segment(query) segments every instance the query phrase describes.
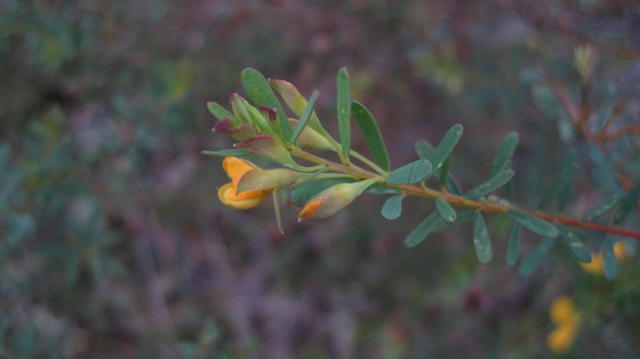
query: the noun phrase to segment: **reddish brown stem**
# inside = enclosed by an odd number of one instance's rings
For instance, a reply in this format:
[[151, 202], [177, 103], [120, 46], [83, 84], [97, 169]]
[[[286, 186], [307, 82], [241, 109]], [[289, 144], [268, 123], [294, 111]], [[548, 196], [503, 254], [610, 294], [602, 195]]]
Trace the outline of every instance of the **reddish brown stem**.
[[[573, 227], [582, 228], [615, 235], [627, 237], [640, 240], [640, 233], [622, 228], [603, 225], [591, 222], [586, 222], [568, 217], [551, 215], [536, 211], [523, 210], [511, 205], [504, 205], [488, 202], [482, 202], [469, 199], [443, 191], [439, 191], [425, 186], [405, 185], [387, 185], [400, 189], [406, 193], [412, 195], [434, 199], [440, 198], [455, 206], [471, 208], [490, 213], [505, 213], [509, 210], [517, 210], [545, 220], [551, 222]], [[293, 150], [292, 154], [300, 158], [319, 164], [325, 165], [330, 169], [334, 171], [352, 175], [355, 177], [365, 179], [375, 177], [380, 177], [380, 175], [363, 169], [352, 164], [347, 166], [315, 155], [305, 151], [299, 150]]]

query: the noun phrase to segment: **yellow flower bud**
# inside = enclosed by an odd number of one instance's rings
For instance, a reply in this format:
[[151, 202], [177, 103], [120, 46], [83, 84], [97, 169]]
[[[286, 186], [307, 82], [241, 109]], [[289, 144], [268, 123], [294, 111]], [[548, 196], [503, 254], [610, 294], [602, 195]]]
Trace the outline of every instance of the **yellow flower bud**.
[[344, 183], [332, 186], [326, 189], [315, 196], [303, 207], [298, 216], [299, 220], [311, 218], [315, 219], [324, 218], [334, 214], [348, 205], [373, 183], [380, 180], [379, 178], [371, 178], [367, 180], [351, 183]]

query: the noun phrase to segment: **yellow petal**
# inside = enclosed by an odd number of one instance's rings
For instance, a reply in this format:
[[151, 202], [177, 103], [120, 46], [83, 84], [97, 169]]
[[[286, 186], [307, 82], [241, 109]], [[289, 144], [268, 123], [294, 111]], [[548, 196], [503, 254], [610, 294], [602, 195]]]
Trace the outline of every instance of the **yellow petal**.
[[561, 296], [553, 301], [550, 310], [550, 316], [553, 322], [560, 324], [575, 320], [576, 316], [572, 300], [566, 296]]
[[570, 348], [575, 338], [577, 330], [577, 322], [571, 321], [567, 323], [559, 326], [549, 335], [547, 339], [547, 343], [550, 349], [556, 354], [562, 354], [567, 352]]
[[587, 263], [580, 263], [584, 270], [585, 270], [593, 274], [597, 274], [599, 275], [603, 274], [603, 270], [604, 264], [602, 254], [599, 252], [595, 253], [592, 253], [591, 260], [591, 262]]
[[219, 188], [218, 193], [219, 198], [222, 203], [230, 207], [241, 210], [251, 209], [259, 205], [264, 199], [266, 195], [266, 191], [253, 191], [245, 192], [238, 196], [232, 183], [227, 183]]

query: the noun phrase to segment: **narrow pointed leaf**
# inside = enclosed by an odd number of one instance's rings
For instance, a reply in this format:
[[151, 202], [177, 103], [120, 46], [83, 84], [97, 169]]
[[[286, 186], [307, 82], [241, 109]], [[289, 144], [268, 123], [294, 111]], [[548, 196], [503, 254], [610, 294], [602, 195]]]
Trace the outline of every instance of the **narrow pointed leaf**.
[[251, 68], [247, 68], [242, 71], [241, 75], [241, 79], [244, 89], [251, 100], [257, 105], [265, 105], [276, 109], [278, 116], [279, 129], [284, 139], [291, 139], [292, 131], [287, 117], [282, 107], [266, 78], [261, 73], [256, 70]]
[[506, 261], [508, 266], [513, 267], [517, 262], [518, 258], [518, 254], [521, 237], [521, 226], [517, 223], [513, 225], [509, 238], [506, 256]]
[[417, 154], [419, 158], [431, 161], [433, 158], [434, 153], [435, 155], [435, 150], [431, 144], [427, 141], [425, 140], [422, 140], [415, 142], [414, 146], [416, 153]]
[[442, 217], [436, 212], [434, 212], [418, 224], [409, 235], [405, 238], [404, 245], [407, 247], [413, 247], [419, 244], [426, 239], [427, 236], [435, 229], [437, 225], [443, 221]]
[[599, 204], [587, 213], [584, 217], [585, 221], [590, 221], [599, 216], [605, 213], [615, 207], [624, 196], [624, 194], [620, 193], [615, 193], [609, 198], [605, 200]]
[[499, 146], [492, 164], [491, 170], [490, 172], [491, 176], [496, 174], [503, 169], [508, 166], [511, 158], [517, 146], [519, 137], [516, 132], [511, 132], [502, 140]]
[[538, 267], [542, 261], [546, 258], [556, 242], [556, 238], [543, 238], [533, 250], [526, 256], [523, 259], [518, 272], [521, 276], [526, 277], [532, 274]]
[[610, 279], [615, 278], [618, 274], [619, 270], [619, 266], [616, 258], [615, 253], [613, 248], [614, 242], [611, 238], [606, 238], [606, 240], [602, 242], [601, 248], [604, 264], [604, 274], [606, 278]]
[[618, 224], [622, 223], [627, 216], [637, 204], [640, 199], [640, 183], [637, 183], [621, 200], [613, 218], [613, 223]]
[[450, 154], [460, 139], [462, 135], [463, 131], [463, 126], [459, 124], [456, 124], [449, 129], [443, 137], [434, 152], [432, 162], [434, 169], [439, 169]]
[[230, 156], [234, 156], [238, 157], [245, 156], [252, 154], [253, 152], [249, 150], [245, 149], [223, 149], [225, 150], [209, 151], [207, 150], [200, 152], [204, 155], [213, 156], [224, 156], [222, 157]]
[[554, 238], [558, 236], [559, 232], [557, 228], [552, 224], [544, 220], [525, 213], [513, 210], [508, 210], [507, 215], [514, 220], [519, 223], [524, 227], [528, 229], [533, 232], [545, 237], [549, 237]]
[[387, 177], [387, 182], [391, 184], [411, 184], [419, 182], [425, 179], [431, 172], [431, 163], [426, 160], [417, 160], [399, 168], [391, 172]]
[[448, 222], [452, 223], [456, 221], [457, 215], [454, 209], [449, 203], [444, 200], [440, 198], [439, 198], [435, 200], [436, 206], [436, 207], [441, 216]]
[[484, 220], [480, 212], [476, 211], [474, 216], [473, 235], [473, 240], [476, 253], [478, 259], [481, 263], [486, 264], [492, 260], [492, 248], [491, 243]]
[[297, 139], [302, 132], [309, 121], [311, 117], [310, 117], [313, 111], [313, 108], [318, 97], [320, 93], [316, 90], [314, 90], [302, 114], [299, 119], [297, 126], [293, 132], [292, 136], [290, 140], [291, 143], [296, 143]]
[[561, 235], [565, 243], [575, 257], [581, 262], [588, 263], [592, 260], [590, 251], [589, 251], [575, 234], [568, 229], [562, 227], [558, 227], [561, 233]]
[[385, 145], [384, 140], [373, 116], [365, 106], [355, 100], [351, 105], [351, 114], [356, 123], [359, 128], [369, 150], [376, 162], [381, 168], [387, 171], [390, 169], [390, 161], [386, 145]]
[[464, 196], [468, 198], [475, 198], [484, 196], [489, 194], [504, 185], [511, 180], [515, 173], [512, 169], [502, 169], [492, 177], [486, 182], [471, 190], [467, 192]]
[[339, 69], [337, 76], [337, 108], [339, 135], [342, 149], [342, 153], [345, 158], [348, 158], [351, 146], [351, 126], [350, 121], [352, 100], [351, 99], [351, 92], [348, 72], [345, 67]]
[[209, 101], [211, 102], [207, 102], [207, 107], [211, 114], [212, 114], [219, 120], [223, 120], [221, 119], [227, 118], [232, 119], [230, 120], [235, 121], [235, 117], [234, 114], [227, 110], [222, 106], [214, 101]]
[[392, 220], [396, 219], [400, 217], [402, 213], [402, 202], [404, 195], [400, 194], [389, 197], [385, 202], [381, 210], [381, 213], [384, 218], [388, 220]]
[[550, 186], [547, 190], [540, 203], [538, 208], [544, 208], [560, 197], [567, 189], [570, 184], [577, 167], [576, 162], [577, 153], [573, 149], [566, 154], [563, 163], [563, 167]]

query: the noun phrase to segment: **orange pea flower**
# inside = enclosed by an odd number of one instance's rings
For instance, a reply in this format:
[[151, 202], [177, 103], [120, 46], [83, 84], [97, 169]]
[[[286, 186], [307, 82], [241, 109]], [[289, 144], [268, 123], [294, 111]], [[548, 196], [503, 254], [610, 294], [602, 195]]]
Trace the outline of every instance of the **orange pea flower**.
[[218, 196], [221, 202], [226, 205], [236, 209], [243, 210], [250, 209], [258, 206], [271, 191], [272, 189], [251, 190], [238, 193], [238, 185], [242, 177], [247, 173], [258, 168], [250, 162], [235, 157], [225, 157], [222, 165], [228, 176], [232, 181], [220, 187], [218, 191]]

